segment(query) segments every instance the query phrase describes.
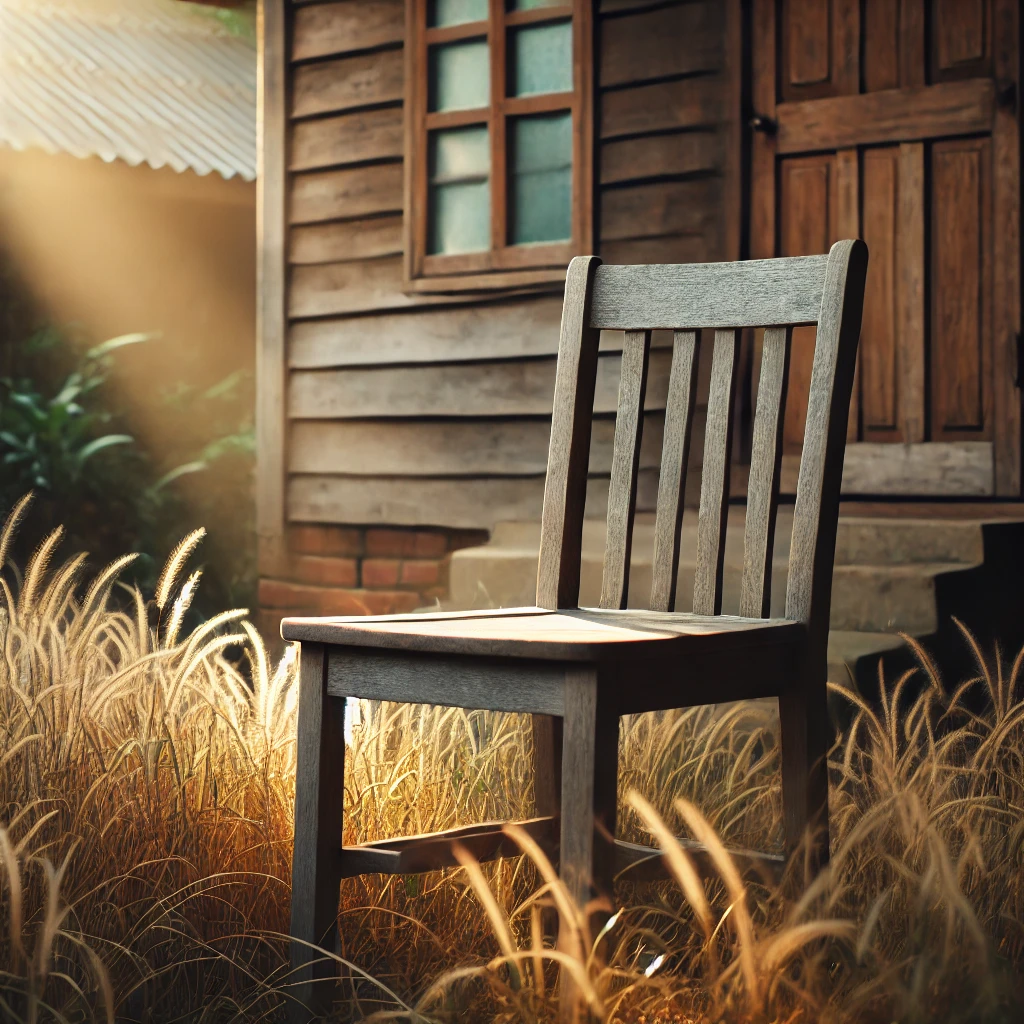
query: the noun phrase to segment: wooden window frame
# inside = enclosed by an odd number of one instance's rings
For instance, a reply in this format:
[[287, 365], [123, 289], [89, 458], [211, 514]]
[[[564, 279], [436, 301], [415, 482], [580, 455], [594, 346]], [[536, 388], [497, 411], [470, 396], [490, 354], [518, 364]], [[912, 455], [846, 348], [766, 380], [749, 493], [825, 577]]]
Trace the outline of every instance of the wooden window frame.
[[[572, 257], [593, 252], [593, 18], [591, 0], [566, 0], [561, 5], [506, 12], [506, 0], [488, 0], [488, 21], [427, 29], [428, 0], [406, 0], [405, 77], [405, 115], [404, 273], [407, 292], [453, 292], [525, 287], [564, 282], [566, 267]], [[567, 242], [507, 245], [507, 122], [511, 117], [568, 110], [572, 116], [572, 237]], [[491, 166], [491, 249], [477, 253], [428, 255], [426, 251], [428, 228], [427, 143], [430, 130], [485, 124], [489, 131]], [[506, 48], [509, 28], [561, 21], [571, 18], [573, 41], [573, 92], [506, 97]], [[428, 113], [428, 46], [440, 43], [477, 38], [486, 35], [490, 60], [490, 106], [470, 109]]]

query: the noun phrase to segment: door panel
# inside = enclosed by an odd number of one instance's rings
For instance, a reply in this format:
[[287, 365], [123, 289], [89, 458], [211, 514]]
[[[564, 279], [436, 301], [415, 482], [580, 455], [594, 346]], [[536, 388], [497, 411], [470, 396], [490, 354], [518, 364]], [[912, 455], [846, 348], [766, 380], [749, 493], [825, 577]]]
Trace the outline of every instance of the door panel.
[[840, 95], [857, 92], [859, 76], [857, 45], [859, 34], [859, 0], [783, 0], [781, 16], [781, 46], [780, 75], [782, 99], [794, 101]]
[[897, 404], [897, 270], [896, 247], [899, 187], [899, 151], [897, 146], [866, 150], [862, 156], [863, 195], [861, 225], [861, 236], [868, 244], [870, 256], [864, 310], [860, 355], [860, 390], [861, 427], [865, 440], [900, 440]]
[[[1020, 328], [1020, 251], [1009, 243], [1019, 238], [1019, 124], [1016, 106], [1020, 10], [1016, 0], [752, 0], [752, 88], [758, 133], [751, 141], [751, 256], [823, 253], [836, 238], [860, 235], [870, 250], [864, 319], [848, 436], [849, 443], [869, 445], [857, 465], [875, 467], [856, 476], [885, 493], [920, 493], [926, 479], [929, 493], [973, 493], [987, 479], [998, 494], [1021, 493], [1021, 393], [1003, 378], [1015, 365], [1015, 337]], [[811, 331], [795, 331], [784, 436], [788, 454], [800, 449], [813, 348]], [[978, 465], [964, 476], [965, 459]]]
[[991, 17], [987, 0], [934, 0], [932, 21], [932, 80], [937, 82], [969, 77], [992, 75], [991, 56]]
[[[823, 154], [809, 157], [786, 158], [780, 165], [781, 220], [780, 225], [781, 256], [797, 256], [827, 252], [832, 240], [835, 203], [835, 154]], [[792, 335], [791, 364], [784, 427], [784, 450], [799, 451], [802, 443], [813, 358], [815, 332], [813, 328], [795, 328]]]
[[931, 332], [932, 380], [932, 436], [936, 439], [989, 439], [992, 430], [986, 414], [989, 329], [988, 210], [990, 139], [936, 141], [932, 147], [932, 328]]

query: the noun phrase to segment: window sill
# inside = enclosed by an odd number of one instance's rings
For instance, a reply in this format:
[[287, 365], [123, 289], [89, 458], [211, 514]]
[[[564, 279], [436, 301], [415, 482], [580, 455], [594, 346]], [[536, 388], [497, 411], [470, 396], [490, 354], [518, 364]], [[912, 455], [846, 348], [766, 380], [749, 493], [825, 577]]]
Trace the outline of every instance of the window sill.
[[432, 293], [461, 293], [472, 292], [481, 293], [522, 289], [555, 290], [565, 286], [566, 267], [553, 267], [534, 269], [521, 269], [462, 274], [428, 276], [405, 279], [404, 286], [406, 292], [415, 294]]

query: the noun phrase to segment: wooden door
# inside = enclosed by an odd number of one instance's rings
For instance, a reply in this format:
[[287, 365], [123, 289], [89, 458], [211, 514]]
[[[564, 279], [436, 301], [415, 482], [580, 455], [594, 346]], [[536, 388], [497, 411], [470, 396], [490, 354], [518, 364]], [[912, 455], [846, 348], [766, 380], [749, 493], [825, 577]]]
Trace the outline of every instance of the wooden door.
[[[862, 236], [870, 248], [867, 294], [844, 477], [845, 493], [960, 495], [1021, 494], [1021, 416], [1016, 364], [1020, 326], [1019, 143], [1017, 103], [1019, 13], [1017, 0], [753, 0], [750, 253], [754, 257], [824, 253], [837, 238]], [[792, 459], [799, 453], [813, 348], [813, 329], [795, 331], [785, 436]]]

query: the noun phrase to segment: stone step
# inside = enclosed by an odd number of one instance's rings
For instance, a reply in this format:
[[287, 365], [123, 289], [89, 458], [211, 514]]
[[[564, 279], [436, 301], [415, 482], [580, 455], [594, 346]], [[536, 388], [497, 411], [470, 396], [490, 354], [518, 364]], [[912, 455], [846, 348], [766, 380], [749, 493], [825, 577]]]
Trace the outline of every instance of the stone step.
[[[875, 632], [903, 631], [918, 635], [934, 632], [938, 624], [936, 580], [976, 566], [983, 556], [981, 525], [976, 522], [842, 520], [838, 547], [844, 558], [837, 560], [834, 576], [831, 623], [833, 629]], [[455, 608], [510, 607], [531, 604], [534, 599], [539, 540], [539, 523], [499, 523], [489, 544], [453, 554], [450, 571], [450, 605]], [[585, 523], [581, 567], [581, 604], [598, 604], [603, 570], [604, 523], [589, 520]], [[653, 521], [647, 516], [636, 523], [630, 581], [630, 606], [643, 607], [650, 591], [652, 576]], [[742, 508], [731, 513], [723, 578], [723, 611], [738, 613], [742, 562]], [[788, 521], [780, 515], [780, 537], [776, 547], [772, 578], [772, 614], [783, 615], [788, 565]], [[677, 610], [687, 611], [695, 577], [695, 529], [684, 529], [677, 585]]]
[[[984, 557], [982, 521], [978, 520], [947, 520], [935, 518], [894, 519], [889, 518], [842, 516], [838, 523], [835, 565], [854, 564], [957, 563], [972, 565], [980, 563]], [[537, 550], [541, 526], [537, 521], [497, 523], [488, 546]], [[726, 563], [742, 564], [744, 508], [737, 506], [730, 510], [726, 547]], [[634, 557], [642, 560], [653, 551], [654, 518], [651, 513], [637, 514], [634, 530]], [[787, 561], [792, 523], [792, 508], [779, 509], [774, 557], [776, 562]], [[603, 521], [587, 519], [584, 531], [584, 554], [591, 552], [599, 557], [603, 552], [605, 530]], [[686, 518], [681, 532], [681, 549], [684, 556], [695, 549], [697, 532], [692, 515]]]

